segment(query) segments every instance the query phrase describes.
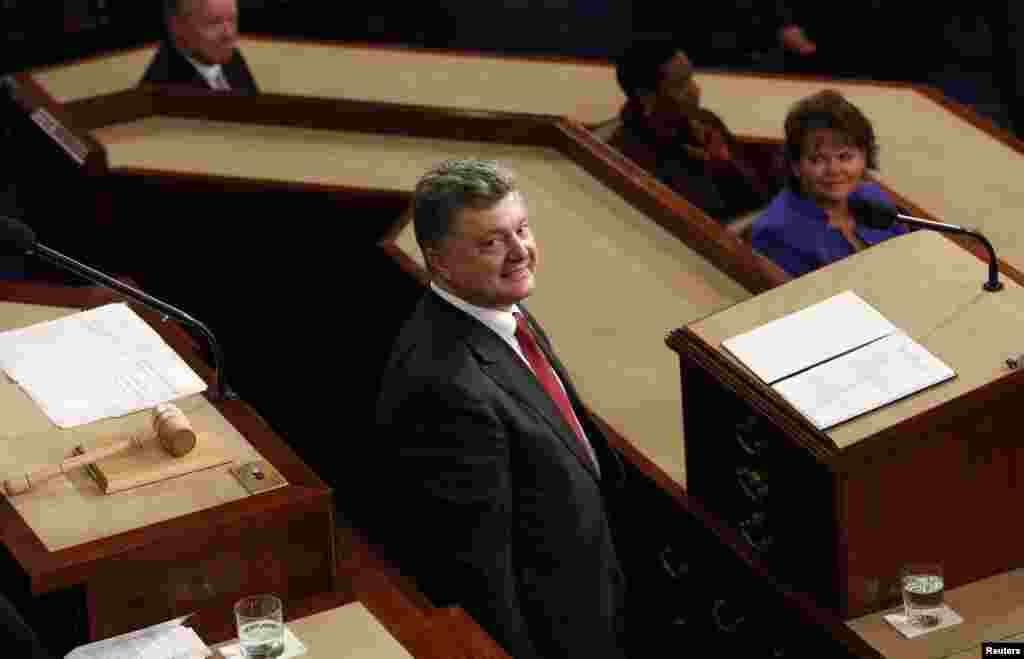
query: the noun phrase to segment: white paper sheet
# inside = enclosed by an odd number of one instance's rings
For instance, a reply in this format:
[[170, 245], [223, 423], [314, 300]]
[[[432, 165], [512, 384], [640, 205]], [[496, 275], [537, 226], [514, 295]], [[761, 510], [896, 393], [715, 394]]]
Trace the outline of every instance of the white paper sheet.
[[28, 394], [58, 427], [69, 428], [105, 418], [120, 416], [203, 391], [207, 387], [202, 380], [158, 334], [124, 303], [107, 305], [31, 326], [0, 333], [0, 368]]
[[821, 430], [828, 428], [866, 412], [883, 406], [928, 387], [953, 377], [955, 372], [903, 332], [897, 332], [865, 346], [776, 383], [773, 388]]
[[846, 291], [832, 297], [744, 333], [723, 341], [723, 346], [766, 383], [771, 384], [781, 379], [894, 332], [897, 328], [875, 309], [852, 291]]
[[193, 657], [206, 657], [212, 654], [194, 631], [190, 628], [182, 626], [186, 616], [124, 634], [77, 647], [68, 654], [64, 659], [193, 659]]
[[140, 652], [139, 659], [203, 659], [213, 654], [206, 645], [192, 628], [184, 626], [177, 626], [172, 628], [155, 639]]

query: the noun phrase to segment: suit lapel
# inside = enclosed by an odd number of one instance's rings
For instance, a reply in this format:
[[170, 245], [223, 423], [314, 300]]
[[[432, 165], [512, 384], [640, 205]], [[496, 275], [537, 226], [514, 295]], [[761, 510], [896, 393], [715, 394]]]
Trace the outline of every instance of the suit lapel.
[[[484, 372], [499, 386], [526, 406], [530, 407], [542, 417], [562, 443], [594, 477], [599, 478], [591, 457], [586, 453], [574, 431], [565, 420], [556, 404], [551, 398], [531, 370], [511, 347], [493, 331], [472, 317], [451, 305], [435, 294], [430, 294], [431, 304], [436, 305], [439, 316], [447, 326], [445, 329], [459, 334], [477, 357]], [[552, 359], [552, 365], [570, 393], [570, 400], [575, 397], [569, 381], [557, 361]], [[543, 348], [551, 359], [550, 348], [545, 339]]]

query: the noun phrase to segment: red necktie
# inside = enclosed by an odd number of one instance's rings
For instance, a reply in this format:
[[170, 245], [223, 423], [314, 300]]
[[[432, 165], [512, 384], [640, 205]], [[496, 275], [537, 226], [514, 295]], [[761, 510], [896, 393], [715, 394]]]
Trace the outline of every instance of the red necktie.
[[563, 416], [576, 435], [583, 448], [584, 452], [596, 465], [596, 461], [592, 449], [572, 408], [571, 404], [550, 363], [545, 355], [538, 345], [536, 339], [523, 314], [518, 312], [514, 314], [517, 322], [517, 327], [515, 335], [524, 354], [539, 381], [553, 401], [557, 404]]

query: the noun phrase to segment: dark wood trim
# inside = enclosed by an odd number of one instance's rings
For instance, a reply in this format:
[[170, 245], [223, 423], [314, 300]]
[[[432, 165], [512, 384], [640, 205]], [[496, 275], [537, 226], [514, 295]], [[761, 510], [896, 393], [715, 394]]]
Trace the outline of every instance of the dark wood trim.
[[579, 124], [571, 120], [563, 119], [559, 124], [563, 139], [559, 149], [684, 243], [721, 269], [751, 292], [758, 293], [788, 281], [792, 278], [775, 264], [752, 250], [749, 244], [726, 231], [723, 226], [617, 151], [600, 141]]
[[241, 93], [211, 91], [180, 86], [166, 86], [157, 88], [141, 88], [136, 92], [154, 95], [155, 113], [167, 116], [208, 120], [286, 126], [319, 130], [328, 130], [513, 144], [537, 145], [537, 131], [544, 132], [543, 123], [554, 124], [558, 117], [520, 113], [462, 110], [438, 107], [341, 99], [330, 99], [270, 94], [248, 95]]
[[106, 152], [100, 143], [78, 124], [72, 113], [51, 98], [47, 92], [28, 74], [18, 74], [13, 77], [14, 83], [8, 87], [12, 99], [29, 118], [40, 109], [46, 111], [69, 132], [71, 136], [82, 144], [86, 150], [82, 166], [85, 171], [94, 175], [101, 174], [107, 170]]
[[[842, 469], [833, 441], [824, 439], [811, 422], [799, 415], [791, 412], [788, 403], [771, 388], [752, 378], [736, 376], [731, 364], [716, 351], [707, 347], [688, 326], [671, 331], [665, 340], [666, 345], [679, 355], [693, 361], [715, 377], [726, 388], [751, 404], [762, 415], [780, 421], [780, 429], [795, 440], [818, 461], [832, 471], [837, 472]], [[752, 395], [740, 392], [755, 392]]]
[[137, 93], [136, 88], [132, 88], [123, 91], [66, 102], [63, 106], [68, 113], [74, 116], [77, 124], [82, 130], [92, 130], [103, 126], [140, 120], [156, 114], [152, 95]]

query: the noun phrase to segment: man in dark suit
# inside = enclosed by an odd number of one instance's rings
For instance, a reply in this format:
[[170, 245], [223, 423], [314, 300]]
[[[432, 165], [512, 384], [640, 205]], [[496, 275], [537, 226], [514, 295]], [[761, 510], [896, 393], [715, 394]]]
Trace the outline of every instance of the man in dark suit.
[[623, 659], [622, 636], [625, 582], [614, 547], [606, 500], [622, 482], [622, 464], [588, 414], [546, 336], [521, 303], [534, 289], [538, 252], [522, 195], [511, 173], [495, 163], [476, 159], [445, 162], [423, 176], [415, 190], [413, 225], [431, 277], [430, 287], [400, 332], [381, 380], [376, 415], [379, 433], [368, 445], [375, 467], [368, 472], [387, 479], [386, 505], [377, 511], [370, 537], [379, 539], [436, 605], [461, 604], [515, 659]]
[[258, 87], [238, 47], [238, 12], [236, 0], [165, 0], [165, 14], [167, 35], [144, 73], [142, 82], [156, 84], [181, 84], [213, 89], [258, 92]]

